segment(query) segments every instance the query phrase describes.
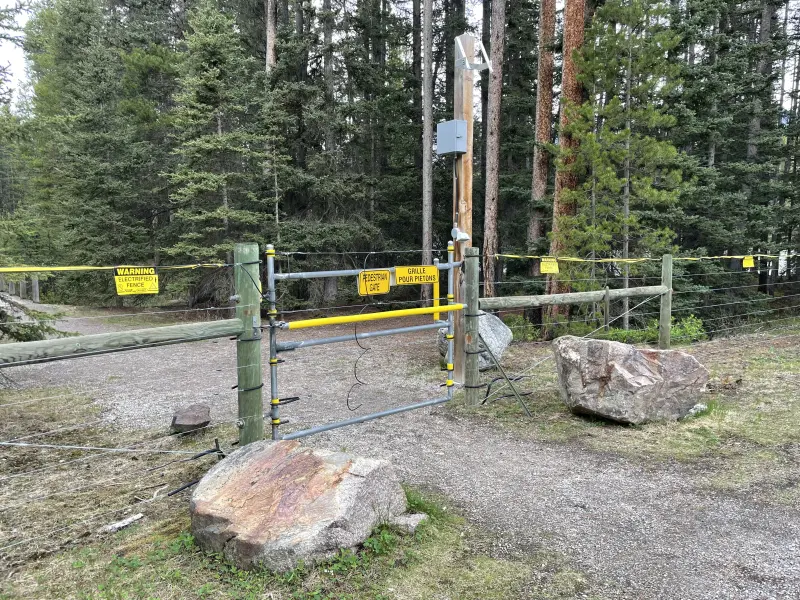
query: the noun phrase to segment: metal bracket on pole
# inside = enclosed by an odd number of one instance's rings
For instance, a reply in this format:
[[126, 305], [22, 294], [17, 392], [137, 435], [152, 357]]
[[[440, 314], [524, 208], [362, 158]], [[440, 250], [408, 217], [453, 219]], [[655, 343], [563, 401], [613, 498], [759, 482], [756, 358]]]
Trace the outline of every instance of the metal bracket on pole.
[[477, 48], [484, 61], [481, 63], [470, 62], [470, 60], [467, 56], [464, 48], [459, 38], [456, 38], [456, 42], [460, 57], [455, 61], [456, 66], [462, 69], [480, 71], [487, 69], [491, 73], [493, 72], [490, 60], [483, 44], [482, 41], [476, 39]]

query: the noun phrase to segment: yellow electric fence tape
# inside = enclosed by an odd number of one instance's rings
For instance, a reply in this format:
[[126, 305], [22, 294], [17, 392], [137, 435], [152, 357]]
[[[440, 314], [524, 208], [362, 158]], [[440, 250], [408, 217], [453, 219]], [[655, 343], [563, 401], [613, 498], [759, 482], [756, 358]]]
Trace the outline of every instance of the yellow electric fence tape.
[[380, 294], [387, 294], [390, 290], [390, 270], [370, 270], [359, 273], [358, 280], [358, 293], [362, 296], [366, 296]]
[[130, 295], [151, 294], [159, 294], [158, 276], [154, 267], [119, 267], [114, 269], [114, 276], [117, 294], [120, 296]]
[[435, 266], [429, 265], [427, 266], [401, 266], [395, 267], [395, 281], [396, 285], [411, 285], [430, 284], [437, 283], [439, 279], [439, 269]]
[[[544, 269], [544, 262], [551, 260], [563, 262], [602, 263], [627, 263], [631, 264], [652, 261], [661, 262], [661, 258], [610, 258], [588, 259], [573, 257], [556, 257], [532, 255], [498, 254], [494, 254], [494, 258], [527, 259], [537, 259], [542, 261], [542, 272], [547, 273]], [[750, 268], [754, 267], [754, 258], [768, 258], [775, 259], [781, 257], [777, 255], [759, 254], [752, 255], [729, 255], [694, 257], [673, 257], [673, 261], [692, 261], [742, 259], [744, 268]]]
[[[48, 267], [38, 266], [28, 266], [0, 267], [0, 273], [20, 273], [43, 272], [74, 272], [97, 271], [109, 271], [121, 268], [152, 268], [138, 265], [119, 265], [117, 266], [52, 266]], [[206, 268], [219, 268], [227, 266], [231, 266], [224, 263], [197, 263], [199, 264], [164, 266], [159, 266], [158, 271]]]

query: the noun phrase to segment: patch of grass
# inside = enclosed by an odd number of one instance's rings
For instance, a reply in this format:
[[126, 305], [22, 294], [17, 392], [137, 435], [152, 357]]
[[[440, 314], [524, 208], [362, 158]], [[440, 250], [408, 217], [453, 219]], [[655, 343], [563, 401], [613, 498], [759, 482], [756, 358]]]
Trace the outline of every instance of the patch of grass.
[[530, 577], [531, 565], [525, 560], [492, 557], [469, 545], [479, 534], [470, 530], [461, 518], [448, 513], [440, 506], [415, 491], [409, 491], [410, 504], [416, 509], [424, 507], [430, 510], [429, 517], [413, 535], [404, 535], [388, 527], [378, 527], [358, 550], [343, 549], [332, 559], [313, 568], [301, 565], [289, 572], [241, 571], [220, 556], [203, 553], [189, 533], [185, 508], [162, 520], [148, 521], [134, 530], [89, 540], [83, 545], [23, 566], [0, 584], [0, 598], [158, 598], [164, 600], [202, 597], [255, 599], [266, 598], [301, 600], [334, 599], [355, 600], [359, 599], [430, 598], [436, 590], [454, 598], [496, 600], [517, 598], [519, 590]]

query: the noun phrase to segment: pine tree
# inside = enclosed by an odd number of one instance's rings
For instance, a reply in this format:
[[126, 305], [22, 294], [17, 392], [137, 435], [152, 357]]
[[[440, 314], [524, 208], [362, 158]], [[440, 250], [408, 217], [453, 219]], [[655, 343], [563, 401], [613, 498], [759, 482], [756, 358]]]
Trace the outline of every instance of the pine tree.
[[[665, 57], [678, 44], [678, 37], [663, 24], [668, 7], [663, 2], [650, 0], [611, 0], [597, 10], [579, 62], [580, 77], [590, 97], [580, 108], [568, 131], [578, 143], [572, 174], [582, 182], [573, 190], [564, 190], [564, 198], [578, 208], [574, 216], [560, 219], [563, 246], [576, 256], [625, 258], [657, 255], [669, 249], [674, 235], [660, 215], [671, 210], [677, 202], [682, 180], [677, 150], [666, 136], [675, 124], [675, 118], [665, 113], [663, 99], [678, 83], [675, 66]], [[621, 268], [624, 274], [628, 263], [623, 261]]]
[[258, 112], [257, 99], [261, 97], [255, 61], [245, 55], [235, 29], [234, 19], [220, 10], [210, 1], [203, 1], [189, 16], [190, 31], [186, 40], [186, 49], [181, 58], [179, 84], [176, 96], [177, 105], [172, 118], [177, 143], [177, 163], [168, 176], [174, 187], [171, 197], [174, 209], [172, 224], [177, 241], [167, 250], [172, 255], [190, 261], [230, 260], [234, 242], [264, 227], [267, 201], [255, 192], [266, 158], [264, 149], [267, 141], [254, 125], [253, 118]]

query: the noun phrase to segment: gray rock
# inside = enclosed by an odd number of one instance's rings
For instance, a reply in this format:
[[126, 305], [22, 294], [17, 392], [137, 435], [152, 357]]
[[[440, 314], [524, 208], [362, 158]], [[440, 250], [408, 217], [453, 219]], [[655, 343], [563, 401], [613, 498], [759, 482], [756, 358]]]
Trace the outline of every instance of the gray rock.
[[[513, 339], [513, 332], [499, 318], [492, 314], [479, 311], [479, 334], [499, 361]], [[480, 345], [482, 351], [479, 355], [479, 370], [483, 371], [496, 368], [489, 353], [485, 351], [485, 345]], [[441, 356], [446, 356], [447, 346], [445, 335], [447, 329], [440, 329], [437, 341], [438, 348]]]
[[623, 423], [638, 424], [654, 421], [672, 421], [685, 417], [695, 405], [709, 378], [709, 372], [692, 355], [676, 350], [662, 350], [639, 349], [623, 343], [566, 336], [554, 340], [553, 345], [562, 398], [572, 412], [599, 416]]
[[708, 410], [708, 406], [703, 403], [698, 403], [693, 407], [691, 408], [687, 414], [688, 418], [689, 417], [695, 416]]
[[427, 519], [429, 515], [422, 513], [414, 513], [401, 515], [390, 519], [389, 524], [394, 526], [404, 533], [413, 534], [421, 523]]
[[212, 468], [197, 485], [190, 503], [192, 533], [200, 546], [210, 552], [221, 553], [240, 568], [247, 569], [262, 567], [275, 571], [287, 571], [302, 561], [310, 565], [335, 555], [339, 549], [357, 546], [367, 538], [376, 525], [387, 522], [406, 511], [406, 498], [389, 461], [365, 458], [301, 446], [297, 441], [265, 441], [250, 444], [236, 451]]
[[183, 433], [206, 427], [211, 422], [210, 411], [210, 407], [206, 404], [198, 403], [176, 409], [171, 422], [171, 431], [174, 433]]

